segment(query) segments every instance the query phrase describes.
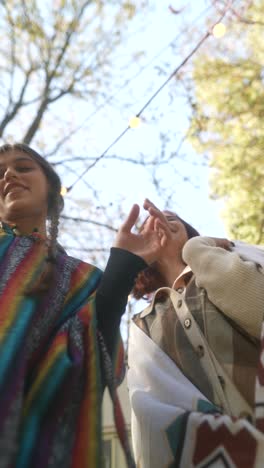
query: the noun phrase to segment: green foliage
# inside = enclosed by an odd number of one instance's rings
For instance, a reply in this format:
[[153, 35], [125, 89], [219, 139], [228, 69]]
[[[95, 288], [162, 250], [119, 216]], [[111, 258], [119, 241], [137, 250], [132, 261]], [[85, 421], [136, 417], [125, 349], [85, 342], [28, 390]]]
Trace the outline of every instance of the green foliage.
[[250, 6], [244, 13], [237, 22], [231, 21], [228, 27], [226, 38], [220, 39], [221, 44], [212, 39], [213, 45], [211, 51], [198, 56], [194, 64], [193, 77], [195, 85], [193, 101], [193, 114], [190, 130], [192, 144], [197, 151], [209, 155], [211, 170], [211, 197], [223, 200], [225, 205], [224, 216], [230, 236], [254, 243], [264, 243], [264, 65], [264, 24], [263, 20], [264, 0], [252, 1]]

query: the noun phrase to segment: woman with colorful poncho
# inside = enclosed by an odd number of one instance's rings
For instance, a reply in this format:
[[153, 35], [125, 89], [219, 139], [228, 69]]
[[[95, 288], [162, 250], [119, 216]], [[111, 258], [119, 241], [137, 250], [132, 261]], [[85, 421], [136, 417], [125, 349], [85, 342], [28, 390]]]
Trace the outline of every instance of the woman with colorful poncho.
[[49, 164], [31, 148], [22, 144], [0, 146], [0, 217], [1, 221], [0, 238], [0, 354], [0, 468], [97, 468], [102, 467], [101, 432], [101, 403], [104, 386], [108, 385], [113, 399], [117, 429], [130, 467], [134, 464], [129, 452], [122, 416], [116, 394], [112, 366], [117, 376], [122, 366], [119, 326], [134, 279], [140, 270], [153, 261], [160, 247], [160, 240], [152, 228], [142, 236], [130, 232], [139, 214], [139, 207], [134, 205], [127, 219], [119, 230], [106, 267], [104, 274], [96, 267], [69, 256], [57, 243], [59, 216], [63, 207], [60, 178]]

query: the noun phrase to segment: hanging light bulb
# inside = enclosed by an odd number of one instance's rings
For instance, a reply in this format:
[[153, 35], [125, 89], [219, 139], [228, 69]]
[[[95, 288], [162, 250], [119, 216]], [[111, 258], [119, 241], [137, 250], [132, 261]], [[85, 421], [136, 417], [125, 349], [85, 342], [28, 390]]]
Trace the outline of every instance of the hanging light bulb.
[[217, 23], [213, 28], [212, 33], [215, 38], [220, 38], [224, 36], [226, 32], [226, 26], [222, 23]]
[[68, 191], [67, 187], [62, 186], [61, 189], [61, 190], [60, 192], [61, 196], [65, 196], [66, 195]]
[[129, 127], [133, 129], [138, 128], [141, 122], [141, 120], [138, 116], [134, 116], [130, 118], [129, 123]]

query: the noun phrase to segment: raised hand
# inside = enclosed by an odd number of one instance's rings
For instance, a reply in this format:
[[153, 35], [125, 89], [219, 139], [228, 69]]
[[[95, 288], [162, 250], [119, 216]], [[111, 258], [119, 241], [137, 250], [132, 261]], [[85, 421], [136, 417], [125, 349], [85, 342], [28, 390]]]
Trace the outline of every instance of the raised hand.
[[167, 218], [164, 213], [153, 204], [149, 199], [145, 199], [143, 205], [144, 209], [148, 211], [151, 217], [154, 218], [154, 228], [159, 234], [162, 240], [162, 246], [165, 247], [166, 243], [167, 243], [171, 236], [171, 230], [169, 222]]
[[135, 225], [140, 211], [139, 205], [134, 204], [127, 218], [118, 231], [114, 244], [114, 246], [127, 250], [143, 258], [149, 265], [158, 259], [163, 246], [166, 242], [166, 233], [161, 227], [157, 229], [157, 217], [154, 215], [150, 215], [144, 225], [143, 229], [138, 233], [130, 232]]

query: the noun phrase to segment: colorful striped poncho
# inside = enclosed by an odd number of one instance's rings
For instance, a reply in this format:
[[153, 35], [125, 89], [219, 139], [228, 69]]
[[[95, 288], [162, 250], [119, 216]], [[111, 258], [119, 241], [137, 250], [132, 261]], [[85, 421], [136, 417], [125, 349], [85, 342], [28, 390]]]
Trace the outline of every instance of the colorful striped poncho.
[[[102, 397], [101, 380], [101, 368], [99, 360], [95, 307], [95, 294], [102, 272], [95, 267], [68, 256], [62, 251], [58, 253], [53, 287], [41, 298], [28, 297], [24, 293], [30, 284], [38, 274], [44, 262], [45, 254], [44, 242], [33, 236], [16, 237], [9, 228], [0, 231], [0, 322], [0, 464], [1, 468], [68, 468], [101, 468], [101, 401]], [[119, 408], [117, 403], [117, 416], [120, 417]]]

